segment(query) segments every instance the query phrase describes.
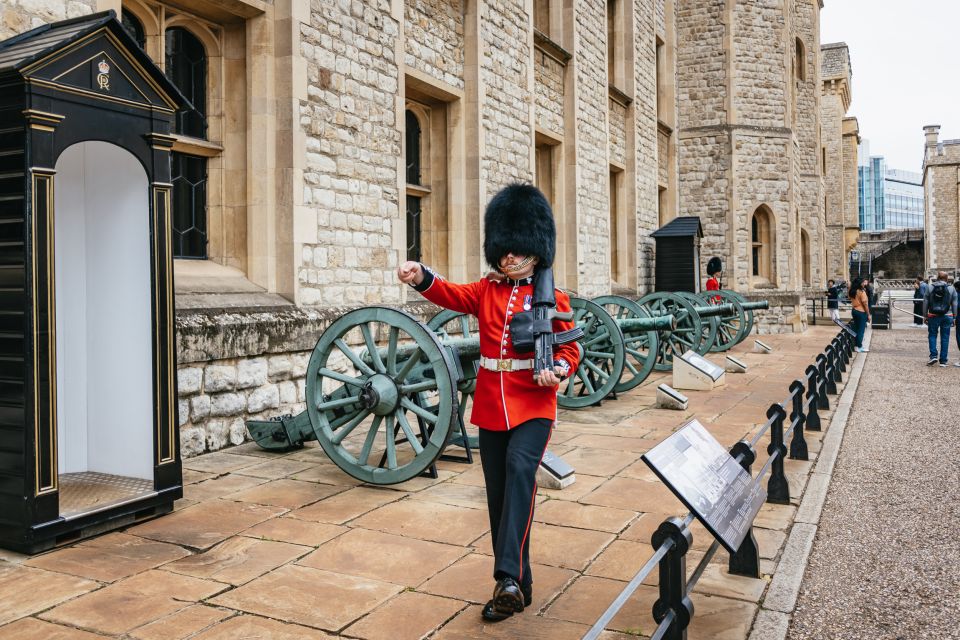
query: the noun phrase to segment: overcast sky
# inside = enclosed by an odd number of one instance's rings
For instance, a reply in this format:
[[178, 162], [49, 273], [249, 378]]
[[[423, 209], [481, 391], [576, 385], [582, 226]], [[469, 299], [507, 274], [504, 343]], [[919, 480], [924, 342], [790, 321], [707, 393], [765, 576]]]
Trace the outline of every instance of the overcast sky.
[[821, 16], [821, 43], [843, 42], [849, 45], [853, 71], [851, 107], [848, 114], [858, 118], [861, 137], [870, 142], [870, 154], [885, 156], [887, 167], [920, 172], [923, 152], [923, 125], [941, 124], [941, 140], [960, 138], [960, 80], [957, 76], [960, 47], [960, 0], [825, 0]]

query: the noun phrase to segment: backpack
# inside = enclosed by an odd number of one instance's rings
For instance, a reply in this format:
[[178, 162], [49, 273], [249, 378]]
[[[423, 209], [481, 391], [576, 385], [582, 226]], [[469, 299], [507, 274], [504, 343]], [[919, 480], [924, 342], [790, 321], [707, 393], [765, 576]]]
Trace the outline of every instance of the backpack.
[[936, 316], [944, 316], [951, 312], [951, 292], [947, 283], [941, 282], [936, 282], [933, 286], [929, 295], [928, 314]]

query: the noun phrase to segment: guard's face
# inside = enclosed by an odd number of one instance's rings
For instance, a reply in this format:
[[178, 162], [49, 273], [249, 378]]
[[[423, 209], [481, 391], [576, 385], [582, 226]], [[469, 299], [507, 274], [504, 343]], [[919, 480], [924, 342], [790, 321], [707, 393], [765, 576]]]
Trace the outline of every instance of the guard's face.
[[537, 256], [531, 256], [509, 252], [499, 260], [500, 271], [509, 277], [515, 279], [520, 279], [528, 277], [532, 274], [538, 261]]

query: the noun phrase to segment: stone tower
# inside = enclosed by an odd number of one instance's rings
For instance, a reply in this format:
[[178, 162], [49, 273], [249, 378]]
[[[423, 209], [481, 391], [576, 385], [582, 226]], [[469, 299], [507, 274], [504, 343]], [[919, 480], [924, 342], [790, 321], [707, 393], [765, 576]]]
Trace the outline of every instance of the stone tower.
[[778, 290], [796, 300], [781, 305], [792, 318], [782, 318], [785, 325], [801, 326], [799, 307], [803, 284], [823, 274], [823, 232], [819, 116], [819, 0], [759, 0], [751, 3], [726, 0], [678, 0], [676, 13], [679, 195], [681, 215], [700, 215], [704, 228], [703, 256], [720, 255], [726, 263], [725, 285], [741, 292]]
[[924, 126], [925, 142], [923, 177], [925, 208], [925, 248], [925, 267], [928, 271], [937, 270], [952, 271], [960, 267], [960, 202], [958, 198], [958, 189], [960, 165], [960, 140], [939, 140], [940, 125]]
[[859, 233], [857, 151], [860, 139], [857, 119], [845, 116], [851, 104], [852, 73], [848, 46], [844, 43], [823, 44], [821, 52], [822, 96], [822, 128], [823, 148], [821, 161], [824, 166], [826, 234], [826, 278], [847, 278], [850, 250], [856, 244]]

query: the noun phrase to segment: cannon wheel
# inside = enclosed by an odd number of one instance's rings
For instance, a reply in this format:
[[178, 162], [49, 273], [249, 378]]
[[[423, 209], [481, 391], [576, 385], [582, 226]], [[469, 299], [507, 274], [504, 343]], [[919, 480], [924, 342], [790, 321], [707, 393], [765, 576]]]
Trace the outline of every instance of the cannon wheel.
[[558, 392], [558, 404], [564, 408], [580, 408], [596, 404], [612, 392], [622, 376], [626, 352], [623, 335], [613, 317], [599, 304], [582, 298], [570, 297], [575, 324], [582, 328], [585, 335], [578, 343], [581, 357], [578, 369], [568, 380], [561, 382]]
[[[701, 316], [702, 331], [701, 338], [701, 342], [695, 350], [698, 354], [703, 355], [711, 350], [716, 342], [719, 329], [719, 320], [717, 316], [705, 317]], [[694, 305], [694, 307], [705, 306], [709, 303], [700, 295], [689, 292], [676, 292], [676, 295], [682, 296]]]
[[710, 352], [725, 352], [741, 342], [745, 336], [745, 330], [747, 329], [746, 312], [742, 307], [740, 299], [727, 290], [704, 292], [700, 294], [705, 304], [717, 304], [714, 300], [716, 296], [720, 298], [719, 304], [729, 304], [735, 306], [732, 314], [718, 316], [718, 333]]
[[[626, 332], [621, 327], [627, 356], [624, 363], [625, 375], [614, 388], [615, 392], [620, 393], [634, 388], [643, 382], [653, 370], [656, 363], [659, 341], [657, 330]], [[604, 307], [615, 320], [651, 317], [647, 309], [627, 298], [615, 295], [595, 297], [593, 302]]]
[[[753, 310], [744, 310], [746, 321], [746, 329], [740, 339], [741, 343], [745, 339], [752, 333], [754, 326], [754, 314]], [[741, 304], [747, 302], [746, 298], [739, 293], [729, 290], [723, 290], [727, 293], [738, 300]]]
[[[306, 402], [308, 415], [318, 441], [331, 460], [346, 473], [364, 482], [381, 485], [400, 483], [417, 476], [431, 466], [446, 445], [453, 417], [458, 409], [455, 379], [440, 342], [427, 327], [408, 314], [389, 307], [367, 307], [348, 312], [332, 323], [319, 339], [309, 361], [306, 377]], [[432, 391], [436, 397], [435, 411], [427, 410], [417, 404], [418, 395]], [[429, 428], [418, 433], [405, 415], [409, 411], [422, 418]], [[350, 339], [362, 340], [367, 348], [362, 358], [346, 342]], [[417, 347], [410, 356], [398, 356], [398, 346], [413, 342]], [[325, 384], [337, 389], [328, 395], [323, 392]], [[387, 345], [378, 351], [377, 338]], [[420, 372], [416, 379], [411, 379], [413, 370]]]
[[657, 292], [646, 295], [637, 302], [646, 307], [651, 316], [673, 314], [677, 320], [677, 327], [672, 331], [660, 331], [660, 340], [655, 368], [659, 371], [672, 371], [674, 356], [679, 356], [689, 349], [696, 351], [700, 348], [703, 331], [701, 318], [696, 312], [693, 304], [683, 297], [667, 292]]
[[[477, 336], [476, 332], [471, 328], [472, 316], [467, 314], [446, 309], [437, 313], [428, 321], [427, 326], [441, 339], [458, 337], [467, 338]], [[476, 387], [476, 378], [479, 361], [474, 359], [471, 371], [464, 370], [464, 378], [458, 385], [459, 396], [458, 411], [460, 423], [464, 425], [467, 402], [473, 399]], [[469, 436], [467, 445], [474, 450], [479, 447], [479, 436]], [[463, 446], [462, 437], [454, 432], [450, 439], [450, 444]]]

